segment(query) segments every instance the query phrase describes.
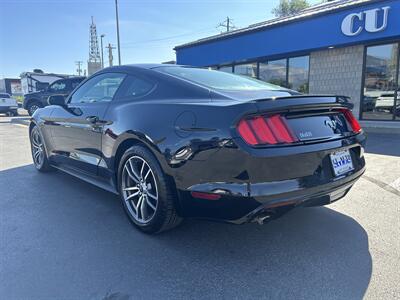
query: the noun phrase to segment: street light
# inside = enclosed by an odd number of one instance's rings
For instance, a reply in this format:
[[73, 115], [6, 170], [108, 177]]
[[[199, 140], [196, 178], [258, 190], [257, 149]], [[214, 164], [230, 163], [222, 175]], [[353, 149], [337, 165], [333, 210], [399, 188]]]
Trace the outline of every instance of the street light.
[[115, 0], [116, 17], [117, 34], [117, 41], [118, 53], [118, 57], [119, 65], [121, 65], [121, 61], [120, 48], [120, 42], [119, 31], [119, 27], [118, 10], [118, 2], [119, 1]]
[[102, 68], [104, 68], [104, 64], [103, 49], [103, 39], [105, 36], [105, 34], [101, 34], [100, 39], [101, 37], [101, 64]]

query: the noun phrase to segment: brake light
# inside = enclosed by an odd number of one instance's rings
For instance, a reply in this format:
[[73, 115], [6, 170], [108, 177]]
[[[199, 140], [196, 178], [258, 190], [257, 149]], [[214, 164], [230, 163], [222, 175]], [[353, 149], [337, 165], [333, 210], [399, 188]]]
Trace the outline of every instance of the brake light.
[[353, 132], [357, 133], [361, 132], [362, 129], [361, 126], [350, 110], [346, 109], [341, 109], [340, 111], [342, 112], [346, 119], [348, 121], [352, 128]]
[[239, 132], [242, 137], [247, 143], [251, 145], [255, 145], [258, 143], [256, 138], [247, 121], [246, 120], [242, 120], [239, 124], [238, 129]]
[[288, 126], [283, 116], [279, 115], [273, 115], [268, 117], [260, 116], [244, 119], [240, 121], [238, 127], [238, 131], [240, 135], [249, 145], [253, 145], [270, 144], [272, 145], [284, 143], [293, 143], [298, 141], [297, 137], [294, 135]]

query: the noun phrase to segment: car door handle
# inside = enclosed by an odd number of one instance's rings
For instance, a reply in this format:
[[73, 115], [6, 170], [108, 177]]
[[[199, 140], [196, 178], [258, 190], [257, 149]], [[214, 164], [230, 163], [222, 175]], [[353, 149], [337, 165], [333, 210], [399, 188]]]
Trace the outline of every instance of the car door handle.
[[87, 118], [86, 116], [86, 121], [88, 121], [90, 123], [95, 124], [99, 122], [99, 117], [95, 116], [88, 116]]

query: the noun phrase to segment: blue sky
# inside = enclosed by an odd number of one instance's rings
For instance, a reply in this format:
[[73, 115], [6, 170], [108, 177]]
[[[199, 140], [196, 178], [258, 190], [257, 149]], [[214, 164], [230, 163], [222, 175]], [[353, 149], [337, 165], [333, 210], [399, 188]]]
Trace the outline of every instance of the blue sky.
[[[72, 74], [76, 73], [75, 61], [82, 60], [85, 66], [88, 58], [90, 16], [94, 16], [98, 34], [105, 33], [104, 44], [116, 44], [114, 0], [0, 0], [0, 77], [19, 77], [20, 73], [38, 68], [48, 72]], [[171, 49], [177, 45], [221, 32], [215, 27], [229, 15], [237, 27], [244, 27], [250, 24], [272, 18], [271, 10], [278, 4], [278, 0], [251, 1], [193, 0], [119, 0], [121, 48], [122, 63], [162, 62], [175, 59], [175, 52]], [[114, 64], [118, 61], [114, 51]], [[314, 4], [320, 0], [310, 0]]]

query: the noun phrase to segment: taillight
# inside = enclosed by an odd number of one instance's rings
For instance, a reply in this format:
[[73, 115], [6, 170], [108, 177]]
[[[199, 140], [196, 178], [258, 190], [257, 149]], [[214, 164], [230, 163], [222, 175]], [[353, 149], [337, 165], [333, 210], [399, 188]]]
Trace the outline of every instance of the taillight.
[[297, 137], [295, 136], [287, 125], [285, 120], [283, 116], [279, 115], [267, 116], [269, 117], [259, 116], [251, 118], [247, 118], [240, 121], [237, 128], [240, 135], [249, 145], [257, 145], [268, 144], [272, 145], [286, 143], [293, 143], [298, 141]]
[[361, 132], [362, 129], [361, 126], [350, 110], [346, 109], [341, 109], [340, 111], [342, 112], [348, 122], [351, 126], [354, 133], [358, 133]]

